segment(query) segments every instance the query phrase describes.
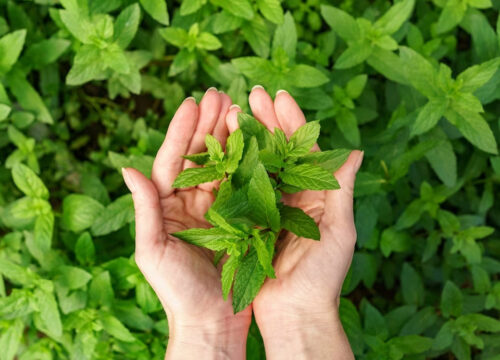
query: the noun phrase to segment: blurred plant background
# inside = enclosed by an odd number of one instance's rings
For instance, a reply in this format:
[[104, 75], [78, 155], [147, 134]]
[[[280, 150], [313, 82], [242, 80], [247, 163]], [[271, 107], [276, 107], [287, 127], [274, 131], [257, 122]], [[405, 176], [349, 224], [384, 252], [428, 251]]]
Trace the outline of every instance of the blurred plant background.
[[[500, 0], [444, 0], [360, 1], [198, 0], [175, 1], [155, 0], [0, 0], [0, 360], [91, 359], [162, 359], [168, 339], [168, 325], [159, 301], [135, 265], [133, 203], [121, 179], [120, 167], [133, 166], [149, 176], [152, 163], [175, 109], [187, 95], [199, 98], [210, 85], [221, 89], [246, 110], [249, 89], [259, 83], [271, 93], [284, 88], [294, 95], [310, 120], [321, 119], [322, 123], [321, 149], [343, 147], [365, 149], [365, 160], [355, 188], [355, 212], [358, 240], [353, 262], [344, 285], [340, 314], [354, 352], [359, 359], [500, 359], [500, 197], [500, 159], [497, 146], [500, 130]], [[248, 359], [264, 359], [262, 340], [254, 324], [248, 340]]]

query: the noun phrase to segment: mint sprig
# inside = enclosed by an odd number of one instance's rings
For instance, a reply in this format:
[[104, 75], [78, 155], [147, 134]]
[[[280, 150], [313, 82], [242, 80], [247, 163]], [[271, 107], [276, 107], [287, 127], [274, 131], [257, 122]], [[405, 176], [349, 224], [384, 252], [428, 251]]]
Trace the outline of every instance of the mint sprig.
[[341, 188], [333, 174], [345, 161], [350, 152], [346, 149], [311, 152], [320, 132], [320, 123], [316, 121], [306, 123], [290, 136], [289, 141], [281, 128], [272, 132], [250, 115], [241, 113], [237, 116], [240, 128], [228, 137], [225, 150], [215, 137], [207, 135], [205, 139], [207, 151], [197, 154], [190, 154], [183, 157], [203, 167], [188, 168], [180, 173], [173, 184], [174, 188], [185, 188], [216, 180], [222, 180], [214, 202], [205, 215], [212, 228], [194, 228], [177, 232], [172, 235], [191, 244], [216, 251], [215, 264], [227, 253], [228, 257], [222, 268], [222, 296], [226, 299], [233, 288], [233, 308], [235, 313], [244, 309], [252, 302], [267, 277], [276, 278], [273, 266], [274, 247], [280, 233], [283, 229], [305, 238], [320, 240], [320, 233], [316, 222], [301, 209], [284, 205], [281, 201], [282, 193], [293, 193], [305, 190], [331, 190]]

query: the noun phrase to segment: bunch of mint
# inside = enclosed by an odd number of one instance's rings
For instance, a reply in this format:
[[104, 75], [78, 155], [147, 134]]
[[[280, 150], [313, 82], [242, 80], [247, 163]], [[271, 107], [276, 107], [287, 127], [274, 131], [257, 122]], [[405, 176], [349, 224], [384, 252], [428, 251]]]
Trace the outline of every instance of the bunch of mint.
[[345, 149], [311, 152], [320, 132], [319, 121], [309, 122], [299, 128], [288, 140], [284, 132], [277, 128], [272, 132], [250, 115], [239, 113], [238, 120], [240, 128], [228, 137], [225, 152], [219, 142], [211, 135], [206, 135], [206, 152], [183, 157], [203, 167], [189, 168], [180, 173], [173, 184], [174, 188], [184, 188], [216, 180], [222, 180], [214, 202], [204, 216], [213, 228], [193, 228], [171, 234], [189, 243], [215, 251], [215, 265], [226, 253], [228, 257], [222, 268], [222, 292], [225, 300], [233, 286], [233, 307], [235, 314], [247, 307], [253, 300], [267, 277], [276, 278], [272, 263], [275, 244], [280, 233], [283, 229], [305, 238], [320, 240], [320, 232], [314, 220], [301, 209], [284, 205], [282, 201], [282, 193], [294, 193], [305, 190], [331, 190], [341, 188], [333, 174], [345, 161], [350, 151]]

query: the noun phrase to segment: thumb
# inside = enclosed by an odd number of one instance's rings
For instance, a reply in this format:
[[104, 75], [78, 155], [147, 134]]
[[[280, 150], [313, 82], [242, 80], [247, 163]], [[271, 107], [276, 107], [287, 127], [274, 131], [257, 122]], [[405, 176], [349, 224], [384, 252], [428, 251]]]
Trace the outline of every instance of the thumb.
[[342, 229], [346, 229], [348, 228], [354, 230], [353, 199], [354, 186], [356, 175], [362, 163], [364, 152], [357, 150], [353, 150], [342, 167], [335, 172], [335, 176], [339, 183], [341, 189], [328, 191], [325, 204], [325, 210], [324, 219], [329, 226], [333, 225]]
[[122, 168], [122, 172], [125, 183], [131, 192], [134, 202], [136, 226], [136, 251], [135, 258], [138, 265], [142, 264], [146, 261], [150, 260], [151, 255], [158, 253], [154, 248], [164, 240], [163, 235], [162, 214], [158, 192], [152, 181], [147, 178], [140, 172], [132, 168]]

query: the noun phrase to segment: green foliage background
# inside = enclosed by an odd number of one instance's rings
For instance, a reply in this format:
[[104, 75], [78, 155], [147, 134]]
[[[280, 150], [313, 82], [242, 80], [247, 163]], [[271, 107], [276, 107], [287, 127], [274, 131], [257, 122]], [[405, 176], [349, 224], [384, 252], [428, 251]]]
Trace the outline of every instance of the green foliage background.
[[[322, 124], [321, 149], [341, 147], [365, 149], [365, 159], [355, 189], [355, 212], [358, 240], [352, 265], [344, 285], [340, 313], [352, 347], [358, 359], [499, 359], [500, 347], [500, 234], [500, 159], [497, 146], [500, 118], [500, 0], [369, 1], [189, 0], [179, 2], [160, 0], [42, 0], [22, 1], [0, 0], [0, 359], [103, 359], [162, 359], [169, 330], [159, 302], [133, 261], [133, 206], [118, 169], [130, 165], [149, 175], [153, 158], [162, 141], [170, 118], [185, 96], [200, 98], [207, 87], [216, 85], [246, 110], [248, 90], [259, 83], [271, 92], [284, 88], [296, 97], [309, 120], [320, 119]], [[248, 342], [248, 358], [263, 358], [262, 342], [254, 324]]]

